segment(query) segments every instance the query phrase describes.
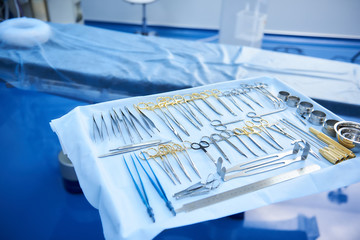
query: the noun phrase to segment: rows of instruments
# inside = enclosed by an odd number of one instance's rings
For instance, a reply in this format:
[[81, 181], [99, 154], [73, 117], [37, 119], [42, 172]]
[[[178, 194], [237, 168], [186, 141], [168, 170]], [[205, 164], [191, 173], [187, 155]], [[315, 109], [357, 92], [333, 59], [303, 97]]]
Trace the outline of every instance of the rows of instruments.
[[[95, 144], [104, 144], [115, 141], [119, 146], [99, 155], [98, 158], [116, 157], [123, 162], [151, 220], [155, 223], [155, 214], [151, 206], [151, 200], [143, 180], [147, 177], [172, 214], [191, 211], [233, 198], [245, 193], [260, 189], [258, 185], [262, 187], [281, 182], [284, 177], [280, 175], [254, 183], [250, 186], [236, 186], [228, 193], [220, 193], [219, 187], [223, 184], [232, 184], [230, 180], [254, 176], [284, 168], [298, 163], [301, 168], [287, 173], [286, 180], [321, 169], [319, 165], [305, 163], [309, 156], [323, 166], [327, 163], [337, 164], [355, 156], [353, 152], [337, 143], [330, 134], [331, 128], [338, 120], [326, 118], [326, 113], [319, 109], [314, 109], [314, 105], [309, 101], [304, 101], [286, 91], [277, 91], [273, 87], [263, 83], [242, 84], [232, 89], [209, 89], [199, 92], [157, 97], [154, 102], [139, 102], [130, 106], [113, 107], [106, 112], [94, 113], [91, 118], [92, 130], [90, 136]], [[171, 200], [178, 200], [190, 197], [197, 197], [202, 199], [187, 203], [176, 211], [173, 206]], [[179, 185], [184, 185], [182, 190], [175, 192], [171, 189], [179, 189]], [[201, 196], [212, 192], [212, 196]], [[317, 130], [321, 125], [323, 133]], [[171, 198], [165, 190], [171, 192]]]

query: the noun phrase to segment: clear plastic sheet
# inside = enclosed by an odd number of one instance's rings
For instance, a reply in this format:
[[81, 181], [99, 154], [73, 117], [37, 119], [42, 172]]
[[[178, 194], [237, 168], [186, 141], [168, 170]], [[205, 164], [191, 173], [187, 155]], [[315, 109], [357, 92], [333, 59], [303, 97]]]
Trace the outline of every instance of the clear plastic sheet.
[[[5, 41], [9, 33], [4, 31], [4, 26], [10, 21], [20, 21], [13, 19], [0, 23], [0, 79], [6, 81], [17, 88], [47, 92], [93, 102], [97, 102], [122, 98], [132, 96], [138, 96], [193, 87], [231, 80], [264, 75], [275, 77], [310, 96], [315, 98], [354, 104], [359, 104], [360, 88], [360, 66], [352, 64], [281, 53], [272, 52], [244, 47], [163, 38], [159, 37], [146, 37], [139, 35], [111, 31], [81, 25], [67, 24], [50, 24], [51, 34], [48, 40], [41, 39], [31, 47], [18, 46], [9, 44]], [[26, 22], [34, 19], [20, 18], [26, 25], [21, 30], [25, 38], [24, 29], [29, 30]]]
[[93, 101], [101, 101], [131, 96], [144, 95], [173, 90], [192, 87], [220, 81], [235, 77], [241, 77], [241, 73], [236, 68], [223, 66], [223, 62], [232, 62], [241, 52], [241, 47], [225, 46], [220, 46], [213, 44], [192, 42], [154, 37], [145, 37], [137, 35], [116, 32], [77, 25], [65, 25], [51, 24], [51, 36], [49, 41], [29, 48], [9, 46], [2, 42], [0, 53], [0, 77], [16, 87], [24, 89], [33, 89]]

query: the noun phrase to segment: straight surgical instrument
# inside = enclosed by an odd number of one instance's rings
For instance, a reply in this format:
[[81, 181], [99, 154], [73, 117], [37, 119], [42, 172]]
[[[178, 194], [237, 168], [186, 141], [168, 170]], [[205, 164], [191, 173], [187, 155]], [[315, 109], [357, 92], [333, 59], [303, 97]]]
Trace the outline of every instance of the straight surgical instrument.
[[101, 140], [102, 139], [103, 141], [103, 136], [101, 132], [100, 133], [100, 129], [96, 121], [94, 114], [93, 115], [92, 117], [93, 121], [93, 138], [95, 142], [96, 140], [96, 135], [95, 133], [97, 132]]
[[101, 128], [100, 126], [102, 134], [103, 132], [102, 127], [104, 126], [108, 137], [110, 141], [110, 137], [107, 126], [102, 113], [101, 114]]
[[[141, 155], [140, 153], [139, 156], [141, 159], [144, 152], [149, 155], [149, 158], [153, 159], [158, 165], [165, 173], [170, 179], [173, 183], [175, 186], [176, 184], [176, 183], [173, 177], [174, 176], [179, 183], [181, 184], [181, 183], [169, 162], [165, 161], [166, 160], [162, 158], [162, 156], [157, 154], [158, 153], [154, 148], [151, 148], [141, 151]], [[156, 153], [155, 155], [151, 155], [149, 152], [150, 150], [154, 150]], [[156, 158], [159, 157], [162, 163], [162, 166]], [[144, 159], [143, 159], [141, 160], [146, 160]], [[173, 175], [171, 175], [172, 172]], [[171, 173], [170, 172], [171, 170]]]
[[165, 144], [171, 141], [161, 142], [157, 142], [160, 140], [156, 140], [156, 141], [148, 143], [142, 143], [127, 145], [123, 147], [120, 147], [116, 149], [111, 149], [110, 151], [112, 152], [98, 156], [100, 158], [109, 157], [107, 156], [112, 156], [116, 155], [130, 152], [142, 149], [148, 147], [154, 146], [162, 144]]
[[207, 107], [210, 107], [213, 111], [219, 115], [223, 116], [222, 115], [206, 98], [210, 97], [209, 96], [207, 93], [203, 92], [200, 93], [192, 93], [193, 98], [195, 99], [199, 99], [201, 100], [209, 106]]
[[[135, 162], [133, 158], [132, 159], [133, 164], [135, 168], [141, 185], [141, 189], [140, 188], [138, 184], [137, 184], [129, 167], [126, 161], [124, 156], [123, 155], [123, 159], [125, 163], [127, 169], [135, 186], [138, 193], [147, 210], [147, 213], [154, 223], [155, 222], [155, 218], [154, 215], [153, 210], [150, 205], [149, 202], [146, 191], [144, 187], [143, 183], [137, 168]], [[140, 190], [142, 189], [142, 191]]]
[[[151, 171], [151, 172], [155, 179], [155, 181], [151, 178], [149, 174], [145, 169], [143, 165], [140, 161], [138, 157], [134, 154], [138, 162], [139, 163], [146, 174], [151, 183], [160, 196], [164, 201], [167, 207], [172, 213], [175, 217], [176, 213], [170, 201], [169, 201], [163, 188], [157, 177], [154, 172], [151, 166], [146, 158], [144, 154], [142, 154], [147, 164]], [[132, 158], [132, 155], [131, 156]]]
[[178, 200], [187, 197], [197, 196], [205, 194], [219, 187], [221, 183], [220, 179], [214, 174], [209, 174], [205, 182], [201, 182], [201, 181], [181, 191], [174, 194], [173, 197], [177, 199]]
[[273, 114], [280, 112], [281, 112], [287, 109], [287, 107], [284, 107], [284, 108], [276, 110], [266, 113], [260, 114], [255, 113], [257, 112], [249, 112], [247, 113], [247, 117], [251, 118], [254, 122], [260, 122], [263, 116], [265, 116]]
[[[294, 159], [290, 159], [280, 160], [283, 158], [290, 155], [297, 154], [301, 148], [297, 141], [293, 150], [286, 152], [282, 154], [275, 155], [271, 155], [270, 158], [275, 157], [276, 158], [260, 163], [248, 165], [252, 163], [256, 162], [262, 159], [258, 159], [233, 167], [231, 171], [239, 171], [239, 172], [226, 176], [226, 173], [231, 172], [222, 167], [220, 175], [222, 177], [223, 181], [227, 181], [231, 180], [235, 178], [253, 175], [262, 173], [283, 167], [296, 162], [306, 160], [309, 152], [310, 146], [307, 142], [302, 150], [302, 154]], [[259, 169], [259, 171], [255, 171]]]
[[[209, 136], [212, 138], [216, 141], [224, 141], [238, 152], [242, 155], [247, 158], [247, 155], [246, 155], [238, 148], [228, 139], [231, 135], [228, 132], [224, 131], [222, 132], [220, 133], [222, 134], [216, 134], [218, 133], [212, 134]], [[229, 162], [231, 163], [230, 160]]]
[[140, 111], [140, 105], [143, 105], [150, 110], [152, 110], [163, 122], [173, 133], [180, 141], [183, 141], [179, 134], [178, 133], [166, 117], [164, 112], [160, 109], [165, 119], [165, 120], [155, 111], [156, 105], [152, 103], [144, 103], [143, 102], [139, 103], [138, 106], [137, 106]]
[[189, 212], [209, 206], [218, 203], [232, 199], [239, 196], [243, 195], [263, 189], [267, 187], [281, 183], [316, 171], [322, 168], [318, 165], [314, 164], [308, 166], [291, 171], [275, 176], [267, 178], [263, 180], [243, 186], [226, 191], [215, 195], [188, 203], [184, 205], [175, 211], [178, 213], [185, 212]]
[[230, 163], [230, 159], [229, 158], [225, 153], [220, 147], [217, 143], [215, 139], [212, 137], [204, 136], [200, 139], [202, 140], [211, 143], [209, 144], [213, 144], [223, 157]]
[[275, 140], [275, 139], [266, 129], [264, 126], [264, 123], [267, 124], [269, 123], [264, 119], [261, 119], [259, 125], [255, 125], [253, 122], [247, 121], [246, 120], [245, 125], [249, 128], [253, 128], [257, 129], [256, 128], [260, 130], [260, 132], [264, 132], [268, 137], [282, 149], [284, 148]]
[[[187, 111], [197, 122], [200, 126], [203, 126], [202, 122], [199, 119], [194, 113], [191, 109], [190, 104], [186, 101], [185, 100], [183, 96], [179, 95], [174, 95], [173, 98], [176, 103], [180, 107], [181, 107]], [[185, 106], [183, 106], [183, 103], [185, 103]]]
[[236, 128], [232, 131], [237, 135], [246, 135], [257, 147], [265, 153], [267, 153], [266, 150], [263, 149], [260, 145], [260, 144], [255, 141], [251, 136], [252, 132], [247, 131], [247, 129], [243, 128], [244, 129]]
[[158, 148], [160, 152], [164, 153], [165, 157], [167, 154], [171, 154], [176, 161], [183, 172], [190, 181], [191, 183], [192, 181], [192, 180], [189, 175], [187, 171], [181, 162], [175, 151], [171, 151], [174, 150], [168, 145], [160, 145]]
[[212, 89], [214, 90], [209, 91], [211, 90], [206, 90], [203, 92], [208, 93], [209, 93], [209, 95], [213, 96], [228, 110], [232, 115], [237, 116], [237, 114], [223, 101], [220, 97], [220, 95], [223, 95], [221, 91], [217, 89]]
[[227, 97], [242, 113], [243, 111], [243, 110], [238, 104], [235, 100], [232, 95], [234, 95], [229, 91], [225, 91], [224, 93], [223, 91], [223, 96]]
[[113, 107], [112, 111], [113, 110], [115, 118], [117, 124], [116, 125], [120, 134], [121, 135], [124, 142], [125, 144], [126, 142], [126, 141], [121, 129], [120, 124], [123, 120], [122, 121]]
[[244, 95], [246, 97], [253, 102], [263, 108], [264, 108], [264, 106], [258, 102], [249, 95], [247, 93], [251, 91], [249, 90], [253, 87], [251, 85], [245, 84], [241, 84], [240, 87], [241, 85], [241, 90], [238, 90], [240, 94]]
[[240, 91], [236, 89], [232, 89], [231, 92], [231, 94], [235, 96], [250, 108], [255, 111], [255, 109], [246, 101], [241, 97], [241, 93]]
[[[157, 100], [158, 105], [161, 107], [161, 105], [164, 105], [166, 109], [167, 109], [169, 113], [178, 125], [181, 125], [178, 119], [177, 120], [168, 107], [168, 106], [172, 106], [177, 112], [185, 118], [194, 126], [198, 129], [201, 130], [199, 126], [193, 121], [191, 117], [188, 116], [180, 106], [177, 101], [173, 98], [169, 97], [158, 97]], [[183, 128], [180, 126], [179, 126], [179, 127]]]
[[142, 117], [143, 121], [148, 128], [149, 129], [153, 132], [155, 131], [151, 130], [154, 128], [158, 130], [159, 133], [160, 131], [149, 117], [146, 115], [134, 104], [133, 106], [140, 115]]
[[130, 129], [128, 125], [128, 124], [130, 125], [131, 123], [130, 122], [122, 111], [120, 108], [120, 110], [123, 120], [123, 124], [124, 122], [125, 127], [130, 138], [131, 143], [134, 143], [134, 139], [130, 131]]
[[[147, 131], [147, 130], [141, 123], [133, 114], [134, 113], [131, 113], [129, 109], [125, 106], [125, 108], [129, 115], [132, 122], [132, 119], [136, 121], [139, 126], [151, 137], [153, 136]], [[131, 123], [135, 126], [134, 122]]]
[[241, 120], [230, 121], [232, 122], [223, 123], [219, 120], [213, 120], [210, 122], [211, 126], [212, 126], [216, 129], [215, 130], [219, 131], [223, 131], [227, 130], [226, 124], [227, 125], [232, 124], [245, 120], [243, 119], [239, 119]]
[[185, 94], [184, 96], [183, 94], [184, 101], [195, 108], [198, 112], [202, 114], [208, 121], [211, 121], [211, 119], [207, 116], [205, 112], [201, 110], [201, 108], [196, 104], [195, 99], [192, 94]]

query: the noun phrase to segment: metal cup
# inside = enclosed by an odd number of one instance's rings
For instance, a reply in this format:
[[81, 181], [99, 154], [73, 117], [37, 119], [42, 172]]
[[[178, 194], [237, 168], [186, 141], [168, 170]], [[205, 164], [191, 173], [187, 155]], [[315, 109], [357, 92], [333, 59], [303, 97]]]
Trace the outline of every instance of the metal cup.
[[326, 119], [326, 114], [324, 112], [317, 110], [316, 110], [311, 113], [309, 118], [309, 122], [315, 125], [318, 125], [319, 126], [323, 125]]
[[300, 98], [296, 96], [289, 96], [287, 100], [287, 105], [290, 107], [297, 107], [300, 101]]
[[301, 102], [300, 102], [297, 109], [297, 113], [301, 115], [302, 116], [308, 116], [313, 110], [313, 104], [309, 102], [303, 101]]
[[322, 129], [323, 132], [328, 135], [332, 137], [336, 137], [336, 133], [334, 127], [337, 122], [340, 122], [337, 120], [331, 119], [327, 119], [329, 120], [326, 120]]
[[290, 96], [290, 93], [285, 91], [279, 91], [278, 96], [278, 98], [282, 99], [285, 103], [287, 101], [289, 96]]

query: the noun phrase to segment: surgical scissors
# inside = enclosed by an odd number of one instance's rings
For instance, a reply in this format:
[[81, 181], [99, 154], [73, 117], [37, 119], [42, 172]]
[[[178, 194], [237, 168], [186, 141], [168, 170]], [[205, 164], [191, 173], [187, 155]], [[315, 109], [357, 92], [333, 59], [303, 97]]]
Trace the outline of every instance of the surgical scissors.
[[[224, 141], [230, 145], [232, 147], [238, 152], [242, 155], [246, 157], [247, 159], [247, 156], [238, 148], [227, 138], [230, 138], [231, 136], [231, 134], [226, 131], [222, 131], [220, 134], [214, 133], [216, 134], [211, 134], [210, 137], [214, 139], [216, 141]], [[230, 160], [229, 162], [231, 163]]]
[[230, 159], [229, 158], [225, 153], [220, 147], [217, 143], [215, 139], [213, 137], [203, 136], [201, 139], [201, 140], [209, 142], [215, 146], [216, 148], [225, 159], [230, 163]]
[[213, 120], [210, 122], [211, 126], [212, 126], [216, 129], [215, 130], [219, 131], [223, 131], [227, 130], [226, 124], [227, 125], [239, 122], [245, 120], [243, 119], [239, 119], [241, 120], [237, 120], [225, 123], [222, 123], [221, 120]]
[[252, 121], [256, 122], [260, 122], [263, 116], [265, 116], [273, 114], [280, 112], [281, 112], [287, 109], [287, 107], [284, 107], [284, 108], [269, 112], [268, 113], [258, 114], [255, 112], [249, 112], [247, 113], [247, 117], [252, 118]]
[[203, 141], [203, 140], [198, 143], [195, 142], [191, 143], [191, 148], [195, 150], [201, 150], [205, 152], [205, 153], [216, 166], [216, 161], [210, 154], [206, 149], [207, 148], [211, 145], [206, 141]]

